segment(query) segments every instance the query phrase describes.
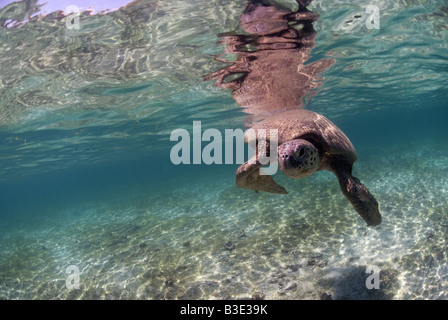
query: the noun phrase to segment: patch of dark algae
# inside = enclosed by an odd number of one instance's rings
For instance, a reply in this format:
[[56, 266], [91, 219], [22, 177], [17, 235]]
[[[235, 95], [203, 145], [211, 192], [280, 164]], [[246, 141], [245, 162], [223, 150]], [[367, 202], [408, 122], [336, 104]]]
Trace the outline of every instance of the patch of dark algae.
[[231, 251], [235, 249], [235, 245], [232, 241], [228, 241], [224, 246], [226, 250], [227, 250]]

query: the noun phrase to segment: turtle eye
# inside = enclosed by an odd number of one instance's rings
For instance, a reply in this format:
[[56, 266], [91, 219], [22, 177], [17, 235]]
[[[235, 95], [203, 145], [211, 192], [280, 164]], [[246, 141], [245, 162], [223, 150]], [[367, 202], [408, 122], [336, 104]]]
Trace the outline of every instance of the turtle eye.
[[304, 148], [300, 148], [300, 149], [296, 151], [294, 155], [295, 157], [296, 158], [300, 158], [304, 156], [305, 152]]

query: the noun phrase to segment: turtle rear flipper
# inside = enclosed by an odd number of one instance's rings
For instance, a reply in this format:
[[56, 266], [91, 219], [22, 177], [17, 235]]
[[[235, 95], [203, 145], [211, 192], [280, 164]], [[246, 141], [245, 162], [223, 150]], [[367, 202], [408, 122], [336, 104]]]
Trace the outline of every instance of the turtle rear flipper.
[[359, 215], [364, 219], [368, 226], [375, 226], [380, 224], [382, 220], [381, 214], [380, 214], [377, 201], [374, 197], [365, 186], [361, 183], [359, 179], [353, 176], [350, 171], [345, 171], [339, 170], [334, 172], [338, 179], [340, 187], [342, 191], [345, 196], [351, 203]]
[[258, 162], [254, 161], [255, 155], [253, 158], [241, 165], [238, 169], [236, 173], [236, 183], [238, 187], [247, 189], [251, 189], [257, 192], [262, 191], [271, 193], [284, 194], [288, 193], [286, 189], [276, 183], [273, 178], [269, 175], [261, 175], [260, 172], [262, 165]]

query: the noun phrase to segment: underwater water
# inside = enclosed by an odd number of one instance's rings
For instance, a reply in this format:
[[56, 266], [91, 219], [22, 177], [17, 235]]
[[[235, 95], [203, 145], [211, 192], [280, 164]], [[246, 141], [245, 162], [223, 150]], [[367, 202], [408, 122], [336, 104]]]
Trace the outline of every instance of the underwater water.
[[[81, 13], [78, 29], [68, 29], [65, 16], [57, 12], [39, 14], [39, 1], [0, 1], [0, 231], [0, 299], [426, 299], [448, 299], [448, 7], [446, 1], [314, 1], [307, 7], [321, 16], [313, 25], [317, 33], [308, 63], [330, 57], [336, 61], [322, 76], [320, 84], [307, 99], [306, 108], [326, 116], [348, 136], [359, 155], [352, 172], [365, 184], [378, 201], [383, 223], [369, 228], [341, 192], [336, 177], [327, 170], [296, 181], [278, 172], [274, 179], [290, 192], [284, 195], [255, 192], [235, 186], [235, 172], [240, 164], [173, 164], [169, 154], [176, 141], [170, 141], [170, 132], [181, 127], [192, 133], [193, 121], [201, 121], [202, 129], [245, 129], [246, 114], [233, 98], [231, 92], [203, 80], [203, 76], [224, 66], [214, 58], [225, 50], [217, 34], [238, 30], [246, 0], [162, 0], [137, 2], [97, 14]], [[381, 19], [379, 29], [367, 29], [367, 5], [377, 5]], [[74, 265], [79, 271], [79, 289], [69, 286], [67, 268]], [[365, 285], [372, 267], [379, 271], [379, 290]], [[277, 1], [294, 10], [295, 1]]]

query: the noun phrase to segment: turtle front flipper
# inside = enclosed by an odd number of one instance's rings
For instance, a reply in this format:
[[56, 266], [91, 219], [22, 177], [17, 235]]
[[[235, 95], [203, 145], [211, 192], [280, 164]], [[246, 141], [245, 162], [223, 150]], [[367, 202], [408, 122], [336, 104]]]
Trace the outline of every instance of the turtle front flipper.
[[247, 189], [251, 189], [257, 192], [262, 191], [271, 193], [284, 194], [288, 193], [286, 189], [276, 183], [273, 178], [269, 175], [261, 175], [260, 172], [262, 166], [259, 162], [255, 160], [255, 156], [248, 161], [241, 165], [238, 169], [236, 173], [236, 183], [238, 187]]
[[359, 215], [364, 219], [368, 226], [375, 226], [380, 224], [382, 220], [381, 214], [380, 214], [377, 201], [374, 197], [365, 186], [361, 183], [359, 179], [351, 175], [351, 170], [338, 170], [334, 171], [338, 179], [340, 187], [342, 191], [345, 196], [351, 203]]

